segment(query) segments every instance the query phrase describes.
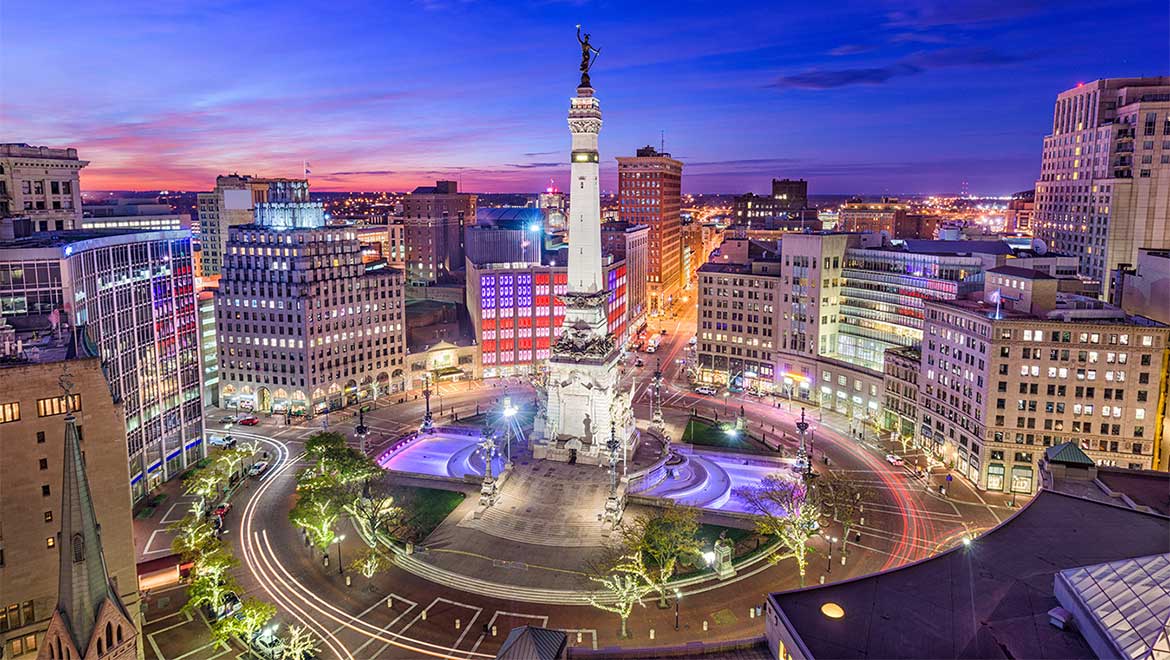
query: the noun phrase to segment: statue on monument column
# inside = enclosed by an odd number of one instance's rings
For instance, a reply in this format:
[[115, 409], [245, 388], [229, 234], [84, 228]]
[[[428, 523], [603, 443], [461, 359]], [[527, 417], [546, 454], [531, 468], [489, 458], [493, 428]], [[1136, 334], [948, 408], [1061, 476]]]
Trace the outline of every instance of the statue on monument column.
[[590, 87], [590, 82], [588, 73], [591, 67], [600, 51], [600, 49], [592, 46], [589, 42], [591, 35], [586, 32], [582, 38], [581, 27], [578, 23], [577, 28], [577, 38], [582, 50], [582, 59], [580, 67], [581, 75], [581, 87]]

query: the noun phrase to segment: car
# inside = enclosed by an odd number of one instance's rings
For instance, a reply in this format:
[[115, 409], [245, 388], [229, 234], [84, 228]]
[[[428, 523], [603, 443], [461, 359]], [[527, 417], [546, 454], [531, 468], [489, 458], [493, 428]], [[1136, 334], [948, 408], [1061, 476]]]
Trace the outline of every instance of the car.
[[230, 435], [223, 435], [225, 436], [211, 437], [209, 443], [212, 447], [233, 448], [237, 443], [234, 437]]
[[242, 606], [241, 598], [233, 591], [228, 591], [222, 596], [220, 607], [214, 609], [207, 605], [203, 606], [208, 618], [213, 622], [218, 621], [233, 615], [239, 612]]
[[900, 466], [904, 465], [904, 460], [900, 457], [896, 455], [892, 454], [887, 454], [885, 458], [888, 463], [895, 466]]
[[645, 365], [645, 361], [641, 358], [637, 358], [635, 362], [635, 366], [638, 367], [642, 367]]
[[248, 472], [250, 476], [259, 476], [266, 472], [269, 467], [268, 461], [261, 460], [251, 466]]
[[283, 656], [284, 652], [284, 642], [280, 637], [270, 632], [265, 632], [262, 630], [254, 634], [251, 643], [252, 647], [261, 657], [270, 658], [279, 658]]
[[225, 517], [232, 507], [231, 503], [225, 501], [216, 507], [214, 511], [215, 515], [221, 518]]
[[245, 426], [253, 426], [258, 425], [260, 421], [257, 417], [253, 416], [249, 416], [238, 420], [238, 423]]
[[709, 396], [717, 394], [717, 389], [709, 385], [699, 385], [694, 388], [694, 391], [699, 394]]
[[236, 416], [232, 415], [228, 415], [223, 417], [219, 419], [219, 423], [224, 424], [234, 424], [237, 420]]

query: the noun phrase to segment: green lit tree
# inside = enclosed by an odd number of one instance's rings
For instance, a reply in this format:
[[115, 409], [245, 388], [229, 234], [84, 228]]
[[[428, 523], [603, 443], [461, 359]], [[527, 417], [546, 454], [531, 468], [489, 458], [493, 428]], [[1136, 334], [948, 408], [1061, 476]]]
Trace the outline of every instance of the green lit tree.
[[249, 643], [256, 633], [260, 631], [276, 614], [276, 609], [274, 605], [254, 599], [249, 598], [242, 601], [240, 609], [232, 616], [222, 618], [212, 624], [211, 628], [213, 640], [218, 643], [227, 644], [233, 637], [237, 637]]
[[310, 490], [300, 493], [296, 504], [290, 512], [289, 517], [291, 523], [307, 532], [312, 543], [324, 552], [334, 540], [336, 535], [335, 527], [342, 512], [340, 503], [333, 493], [326, 490]]
[[205, 552], [213, 548], [218, 544], [213, 524], [199, 510], [193, 510], [169, 528], [175, 534], [172, 543], [172, 550], [186, 561], [195, 561]]
[[666, 607], [667, 584], [676, 572], [679, 561], [689, 557], [700, 556], [702, 551], [701, 541], [698, 537], [699, 525], [697, 511], [691, 508], [673, 507], [655, 516], [640, 516], [632, 524], [622, 528], [622, 543], [628, 554], [639, 554], [648, 559], [643, 565], [649, 564], [646, 577], [659, 593], [660, 606]]
[[201, 513], [207, 509], [208, 500], [213, 500], [219, 494], [221, 485], [224, 480], [224, 475], [214, 464], [207, 467], [190, 470], [183, 480], [183, 489], [186, 494], [198, 498], [198, 508]]
[[809, 553], [813, 551], [808, 542], [818, 532], [823, 514], [820, 506], [807, 487], [802, 483], [788, 480], [778, 475], [767, 475], [756, 485], [733, 489], [733, 495], [745, 503], [749, 512], [757, 514], [756, 527], [761, 534], [775, 537], [781, 546], [770, 555], [773, 564], [789, 557], [796, 561], [802, 588], [805, 582]]
[[388, 557], [376, 548], [369, 548], [357, 558], [351, 562], [350, 569], [359, 573], [368, 579], [379, 573], [388, 569], [393, 564]]

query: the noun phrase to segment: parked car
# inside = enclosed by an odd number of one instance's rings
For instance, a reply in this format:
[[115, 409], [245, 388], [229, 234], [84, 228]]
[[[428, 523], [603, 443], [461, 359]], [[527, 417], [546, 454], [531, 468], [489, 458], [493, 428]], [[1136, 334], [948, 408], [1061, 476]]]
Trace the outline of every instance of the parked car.
[[228, 591], [222, 597], [220, 607], [215, 609], [205, 605], [204, 610], [209, 620], [215, 622], [237, 613], [242, 608], [242, 603], [238, 595], [233, 591]]
[[238, 423], [245, 426], [251, 426], [258, 425], [260, 421], [257, 417], [253, 416], [249, 416], [238, 420]]
[[266, 472], [269, 467], [269, 462], [262, 460], [252, 465], [249, 471], [249, 476], [257, 476], [261, 475]]
[[708, 385], [699, 385], [694, 388], [694, 392], [699, 394], [708, 396], [715, 395], [718, 391], [715, 387]]
[[215, 515], [221, 518], [225, 517], [232, 507], [231, 503], [225, 501], [216, 507], [214, 511]]
[[284, 651], [284, 642], [280, 637], [274, 634], [260, 631], [254, 635], [251, 643], [252, 647], [261, 657], [270, 658], [279, 658], [283, 657]]
[[209, 439], [209, 444], [214, 447], [232, 448], [236, 445], [236, 441], [234, 437], [230, 435], [226, 435], [222, 436], [214, 436]]
[[900, 466], [904, 465], [904, 460], [900, 457], [896, 455], [892, 454], [887, 454], [885, 458], [892, 465], [896, 466]]

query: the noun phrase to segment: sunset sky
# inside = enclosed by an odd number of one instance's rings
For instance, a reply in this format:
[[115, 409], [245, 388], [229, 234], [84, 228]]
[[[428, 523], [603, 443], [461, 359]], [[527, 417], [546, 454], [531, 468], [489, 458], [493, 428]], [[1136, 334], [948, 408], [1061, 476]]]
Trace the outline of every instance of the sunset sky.
[[210, 189], [218, 172], [299, 177], [304, 159], [312, 162], [314, 190], [404, 190], [441, 178], [460, 178], [464, 190], [529, 192], [566, 179], [569, 139], [564, 117], [576, 84], [579, 53], [573, 26], [581, 22], [602, 50], [592, 76], [605, 115], [601, 141], [604, 187], [612, 187], [613, 159], [665, 135], [666, 149], [684, 161], [685, 192], [764, 192], [771, 177], [806, 177], [812, 193], [957, 192], [965, 179], [975, 193], [1009, 193], [1033, 186], [1056, 94], [1082, 80], [1168, 74], [1170, 15], [1166, 0], [1079, 1], [997, 0], [854, 2], [599, 2], [432, 0], [413, 2], [176, 2], [5, 2], [0, 18], [0, 141], [75, 147], [91, 164], [82, 174], [83, 189]]

